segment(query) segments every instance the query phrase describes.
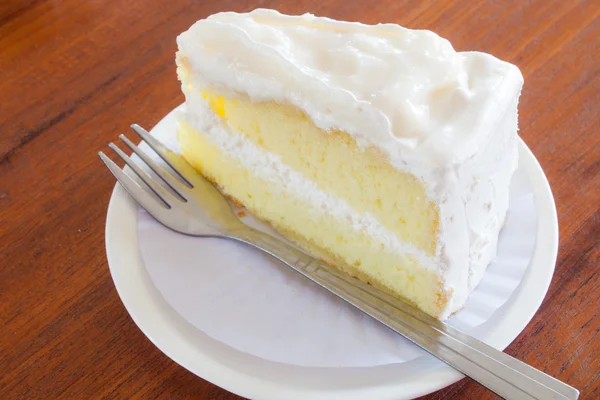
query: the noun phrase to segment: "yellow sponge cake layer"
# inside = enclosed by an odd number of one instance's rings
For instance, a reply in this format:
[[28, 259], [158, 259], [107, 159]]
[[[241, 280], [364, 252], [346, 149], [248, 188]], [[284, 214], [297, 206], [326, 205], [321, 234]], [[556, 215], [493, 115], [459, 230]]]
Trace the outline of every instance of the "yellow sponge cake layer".
[[[364, 230], [357, 230], [350, 221], [337, 218], [311, 203], [303, 200], [286, 188], [265, 180], [215, 143], [210, 136], [196, 130], [188, 123], [180, 121], [178, 136], [181, 150], [185, 158], [206, 177], [216, 183], [225, 194], [247, 207], [252, 214], [270, 223], [285, 236], [325, 261], [352, 275], [406, 299], [432, 315], [439, 316], [447, 305], [452, 291], [445, 291], [434, 269], [423, 268], [419, 260], [411, 254], [393, 251], [377, 241]], [[267, 152], [257, 146], [258, 151]]]
[[360, 149], [351, 135], [338, 131], [326, 132], [320, 129], [301, 111], [294, 106], [272, 102], [257, 103], [242, 95], [224, 96], [215, 92], [204, 92], [203, 97], [209, 101], [214, 112], [233, 128], [267, 151], [278, 155], [283, 162], [313, 181], [323, 190], [347, 201], [359, 213], [370, 213], [389, 230], [393, 232], [402, 240], [421, 250], [431, 257], [435, 256], [439, 224], [437, 207], [427, 199], [424, 185], [412, 175], [395, 169], [381, 153], [372, 148]]

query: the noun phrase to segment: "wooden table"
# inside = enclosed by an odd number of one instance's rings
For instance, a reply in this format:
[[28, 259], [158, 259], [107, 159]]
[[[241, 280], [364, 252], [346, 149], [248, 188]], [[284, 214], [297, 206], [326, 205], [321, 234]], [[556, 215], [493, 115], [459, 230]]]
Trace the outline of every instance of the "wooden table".
[[[2, 0], [0, 4], [0, 399], [106, 398], [233, 399], [237, 397], [197, 377], [171, 361], [149, 342], [127, 315], [110, 278], [104, 249], [104, 224], [109, 197], [115, 182], [95, 154], [133, 121], [150, 127], [183, 100], [174, 69], [175, 37], [196, 20], [222, 10], [247, 11], [258, 6], [276, 8], [285, 13], [309, 12], [340, 19], [358, 20], [365, 23], [394, 22], [410, 27], [431, 29], [450, 40], [458, 50], [482, 50], [519, 65], [526, 79], [520, 107], [520, 133], [537, 157], [548, 176], [556, 200], [560, 225], [560, 247], [556, 273], [544, 302], [529, 326], [505, 351], [580, 389], [583, 398], [600, 399], [600, 337], [598, 261], [600, 254], [600, 2], [565, 0], [505, 1], [483, 0], [408, 1], [388, 0], [374, 3], [338, 0], [257, 1], [115, 0]], [[495, 397], [467, 378], [426, 398], [431, 399], [482, 399]]]

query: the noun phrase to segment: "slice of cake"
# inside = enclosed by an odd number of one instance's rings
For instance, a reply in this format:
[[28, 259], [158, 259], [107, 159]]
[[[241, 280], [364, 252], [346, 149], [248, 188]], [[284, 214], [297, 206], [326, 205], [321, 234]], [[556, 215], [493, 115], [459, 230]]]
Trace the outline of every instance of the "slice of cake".
[[497, 241], [508, 207], [509, 183], [517, 165], [517, 103], [523, 81], [519, 68], [480, 52], [456, 52], [448, 41], [429, 31], [409, 30], [390, 23], [372, 26], [304, 15], [287, 16], [271, 10], [260, 9], [247, 14], [219, 13], [198, 22], [178, 37], [177, 70], [186, 99], [186, 110], [179, 118], [178, 136], [182, 153], [189, 162], [230, 197], [308, 251], [345, 272], [402, 297], [433, 316], [444, 319], [462, 307], [496, 253]]

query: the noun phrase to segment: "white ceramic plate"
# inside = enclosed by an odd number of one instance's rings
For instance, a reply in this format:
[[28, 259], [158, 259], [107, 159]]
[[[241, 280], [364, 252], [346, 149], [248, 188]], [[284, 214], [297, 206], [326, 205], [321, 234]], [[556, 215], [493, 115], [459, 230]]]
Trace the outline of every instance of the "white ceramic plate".
[[[232, 392], [248, 398], [273, 399], [317, 399], [334, 397], [348, 399], [378, 398], [409, 399], [436, 391], [461, 379], [464, 376], [432, 357], [421, 357], [409, 362], [372, 367], [336, 368], [302, 367], [270, 361], [238, 351], [210, 337], [190, 324], [169, 306], [153, 283], [144, 265], [138, 248], [137, 205], [120, 186], [116, 185], [109, 204], [106, 228], [106, 248], [111, 274], [120, 297], [135, 323], [157, 347], [173, 360], [197, 375]], [[558, 226], [554, 201], [547, 181], [536, 159], [524, 143], [520, 142], [520, 168], [524, 169], [533, 187], [537, 217], [537, 232], [533, 256], [521, 283], [508, 300], [483, 327], [487, 331], [482, 339], [495, 348], [504, 349], [525, 327], [540, 306], [552, 278], [558, 247]], [[169, 114], [153, 129], [157, 131], [169, 129]]]

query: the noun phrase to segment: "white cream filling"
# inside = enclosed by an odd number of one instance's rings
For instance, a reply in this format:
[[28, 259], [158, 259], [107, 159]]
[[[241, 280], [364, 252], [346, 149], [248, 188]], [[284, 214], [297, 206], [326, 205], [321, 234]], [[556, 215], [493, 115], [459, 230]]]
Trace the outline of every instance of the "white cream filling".
[[192, 105], [188, 96], [188, 109], [193, 107], [193, 112], [187, 112], [183, 118], [194, 128], [211, 139], [212, 143], [229, 156], [233, 158], [245, 168], [261, 179], [270, 183], [323, 213], [332, 216], [341, 222], [350, 224], [354, 230], [363, 232], [372, 237], [374, 241], [383, 245], [385, 251], [400, 254], [409, 254], [419, 261], [422, 266], [431, 270], [436, 270], [436, 263], [423, 252], [410, 244], [402, 241], [393, 233], [388, 230], [373, 216], [369, 213], [358, 214], [345, 200], [335, 197], [319, 188], [315, 183], [282, 162], [278, 155], [265, 151], [223, 123], [220, 118], [213, 113], [203, 99], [195, 99]]

